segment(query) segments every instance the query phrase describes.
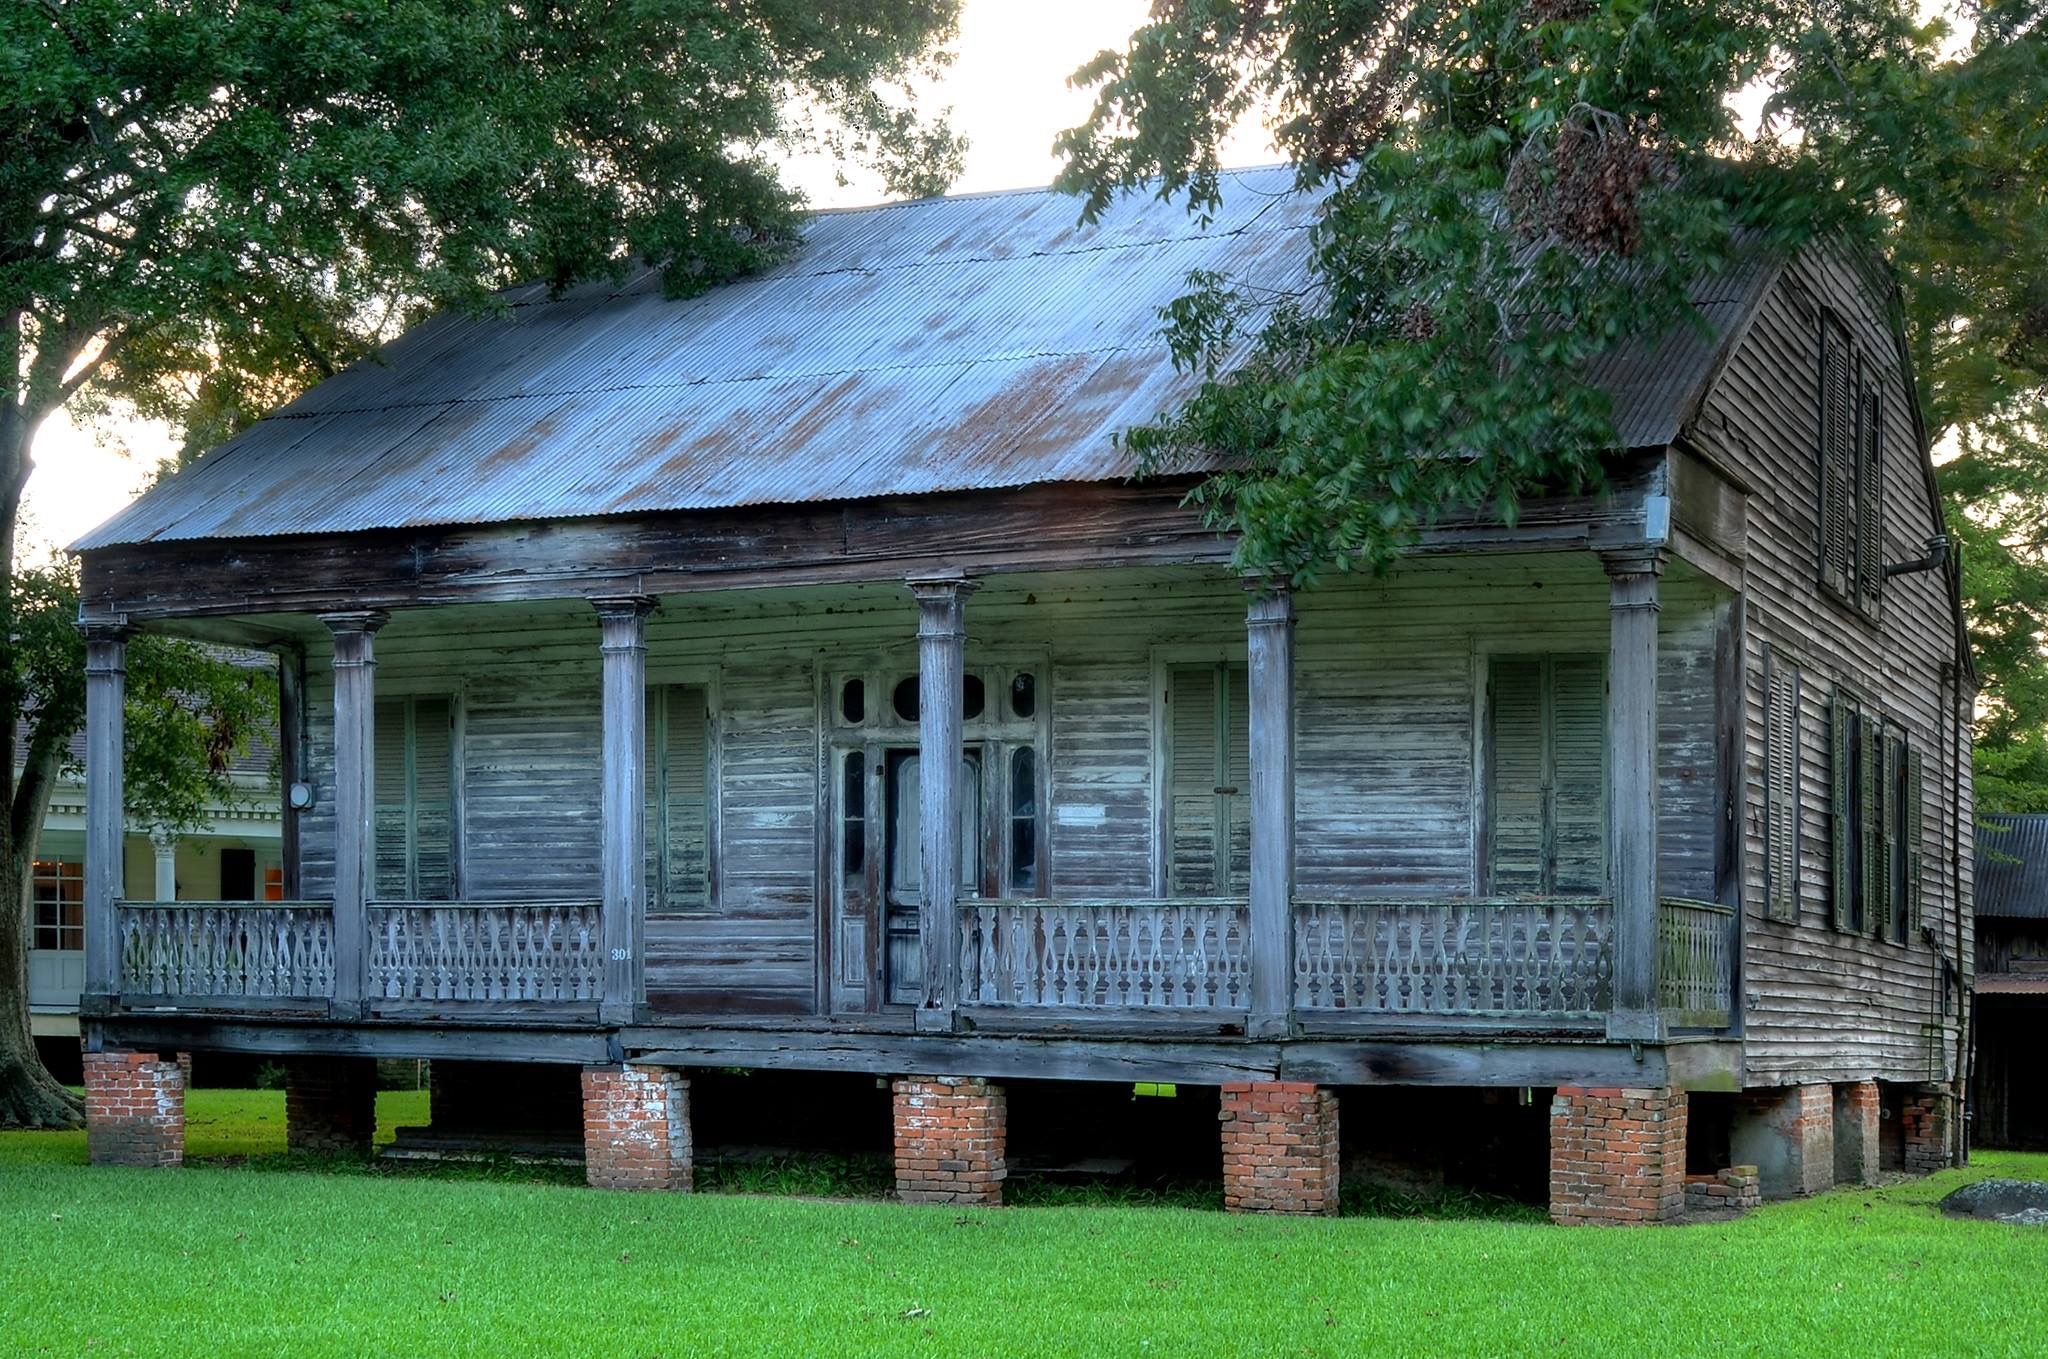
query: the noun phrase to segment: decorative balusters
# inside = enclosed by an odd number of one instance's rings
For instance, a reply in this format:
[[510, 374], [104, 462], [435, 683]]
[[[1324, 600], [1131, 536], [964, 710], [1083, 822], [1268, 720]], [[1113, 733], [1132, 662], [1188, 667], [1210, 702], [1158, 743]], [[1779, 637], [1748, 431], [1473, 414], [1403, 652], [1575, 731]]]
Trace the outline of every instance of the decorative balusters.
[[1590, 900], [1536, 901], [1296, 902], [1297, 942], [1293, 1001], [1298, 1008], [1393, 1014], [1498, 1017], [1589, 1017], [1603, 1012], [1610, 1002], [1613, 965], [1610, 910], [1605, 902]]
[[1732, 1022], [1732, 953], [1733, 909], [1716, 904], [1669, 898], [1660, 904], [1658, 919], [1658, 1004], [1668, 1023], [1678, 1027], [1725, 1028]]
[[185, 902], [121, 903], [116, 908], [119, 990], [124, 995], [204, 998], [323, 999], [333, 995], [336, 953], [332, 907], [316, 903]]
[[1102, 902], [1025, 900], [969, 902], [962, 909], [961, 1000], [971, 1005], [1092, 1009], [1244, 1009], [1249, 1003], [1248, 919], [1244, 900], [1203, 900]]
[[604, 946], [601, 905], [593, 900], [507, 903], [373, 903], [369, 909], [371, 939], [368, 972], [373, 1000], [593, 1003], [602, 997]]

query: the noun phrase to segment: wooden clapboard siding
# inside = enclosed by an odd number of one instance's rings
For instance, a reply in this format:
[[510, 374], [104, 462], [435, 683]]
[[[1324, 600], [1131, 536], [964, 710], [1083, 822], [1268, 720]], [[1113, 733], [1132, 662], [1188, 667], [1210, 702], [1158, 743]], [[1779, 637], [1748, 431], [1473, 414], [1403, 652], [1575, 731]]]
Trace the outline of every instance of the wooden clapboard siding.
[[[1877, 293], [1843, 260], [1815, 250], [1786, 268], [1725, 368], [1690, 436], [1709, 457], [1756, 490], [1748, 497], [1743, 808], [1747, 1077], [1754, 1082], [1945, 1078], [1953, 1061], [1956, 1015], [1942, 1015], [1941, 965], [1935, 951], [1917, 934], [1907, 947], [1836, 933], [1829, 924], [1829, 763], [1826, 705], [1839, 684], [1853, 686], [1866, 703], [1905, 727], [1926, 761], [1923, 802], [1922, 920], [1937, 931], [1942, 951], [1953, 954], [1957, 904], [1969, 899], [1951, 861], [1955, 816], [1967, 832], [1967, 752], [1943, 700], [1954, 693], [1943, 667], [1956, 661], [1952, 615], [1942, 578], [1932, 572], [1887, 580], [1880, 620], [1864, 621], [1820, 589], [1819, 308], [1823, 300], [1843, 313], [1852, 343], [1887, 376], [1882, 561], [1915, 559], [1936, 527], [1911, 414], [1912, 391]], [[1764, 918], [1765, 648], [1773, 646], [1802, 672], [1800, 737], [1801, 887], [1797, 922], [1781, 923]]]
[[1055, 661], [1052, 672], [1051, 812], [1048, 839], [1053, 890], [1067, 897], [1153, 896], [1154, 861], [1152, 676], [1144, 654]]

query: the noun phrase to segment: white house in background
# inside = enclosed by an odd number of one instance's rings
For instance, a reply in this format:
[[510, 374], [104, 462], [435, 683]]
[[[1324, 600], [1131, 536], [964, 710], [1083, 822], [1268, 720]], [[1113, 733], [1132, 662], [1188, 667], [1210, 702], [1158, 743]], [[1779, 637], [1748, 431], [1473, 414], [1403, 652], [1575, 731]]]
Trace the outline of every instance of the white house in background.
[[[232, 777], [249, 795], [232, 805], [213, 804], [201, 829], [166, 842], [153, 839], [146, 828], [131, 822], [124, 841], [124, 895], [134, 899], [234, 901], [283, 899], [281, 810], [267, 746], [238, 761]], [[83, 780], [73, 775], [60, 782], [38, 837], [29, 912], [28, 969], [32, 1032], [38, 1039], [77, 1038], [79, 999], [84, 980], [84, 894], [85, 796]]]

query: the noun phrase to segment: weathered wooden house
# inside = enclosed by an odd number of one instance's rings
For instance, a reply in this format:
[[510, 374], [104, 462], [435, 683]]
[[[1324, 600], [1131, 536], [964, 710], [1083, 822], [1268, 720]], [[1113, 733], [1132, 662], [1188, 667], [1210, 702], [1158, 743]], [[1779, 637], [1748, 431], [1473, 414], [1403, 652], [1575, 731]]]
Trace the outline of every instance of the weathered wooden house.
[[1977, 920], [1969, 1130], [1972, 1144], [1995, 1148], [2048, 1150], [2048, 814], [1986, 816], [1978, 826], [1976, 846]]
[[[296, 1140], [366, 1137], [368, 1057], [580, 1064], [593, 1183], [686, 1185], [693, 1068], [859, 1072], [894, 1078], [897, 1179], [905, 1197], [996, 1199], [1005, 1170], [1005, 1081], [1163, 1082], [1214, 1091], [1231, 1205], [1326, 1212], [1336, 1204], [1340, 1104], [1425, 1086], [1493, 1089], [1549, 1108], [1551, 1204], [1561, 1221], [1653, 1219], [1678, 1210], [1687, 1170], [1758, 1161], [1768, 1191], [1798, 1192], [1866, 1171], [1887, 1097], [1916, 1164], [1945, 1157], [1969, 940], [1967, 667], [1935, 490], [1887, 284], [1829, 251], [1750, 263], [1697, 289], [1712, 335], [1682, 334], [1601, 364], [1623, 438], [1603, 494], [1530, 503], [1517, 523], [1445, 522], [1390, 579], [1247, 588], [1173, 477], [1140, 480], [1114, 436], [1187, 395], [1156, 331], [1194, 268], [1273, 289], [1299, 281], [1316, 206], [1281, 170], [1240, 173], [1212, 222], [1170, 203], [1127, 201], [1084, 229], [1070, 200], [1030, 191], [820, 214], [793, 263], [690, 300], [665, 300], [657, 283], [509, 293], [502, 316], [434, 318], [165, 483], [82, 542], [95, 846], [87, 863], [95, 1149], [104, 1158], [175, 1154], [124, 1096], [176, 1083], [160, 1054], [209, 1046], [289, 1055]], [[273, 647], [287, 657], [287, 903], [239, 905], [118, 900], [122, 645], [139, 628]]]

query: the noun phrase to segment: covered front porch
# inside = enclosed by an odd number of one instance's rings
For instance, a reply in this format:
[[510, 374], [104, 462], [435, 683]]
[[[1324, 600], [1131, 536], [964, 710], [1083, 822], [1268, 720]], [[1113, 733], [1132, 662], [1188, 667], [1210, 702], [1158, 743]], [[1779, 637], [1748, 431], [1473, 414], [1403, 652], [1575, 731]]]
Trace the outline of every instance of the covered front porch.
[[[289, 891], [286, 902], [129, 902], [110, 889], [104, 810], [93, 812], [87, 867], [90, 1012], [112, 1027], [181, 1018], [360, 1027], [372, 1045], [415, 1025], [460, 1034], [510, 1026], [620, 1036], [660, 1049], [662, 1029], [1074, 1039], [1656, 1041], [1737, 1027], [1737, 852], [1722, 824], [1731, 779], [1738, 610], [1710, 581], [1659, 551], [1461, 558], [1419, 566], [1403, 581], [1302, 595], [1242, 584], [1209, 566], [983, 577], [937, 572], [843, 586], [242, 617], [284, 640]], [[120, 806], [122, 620], [89, 623], [92, 807]], [[917, 761], [929, 749], [962, 749], [962, 761]]]

